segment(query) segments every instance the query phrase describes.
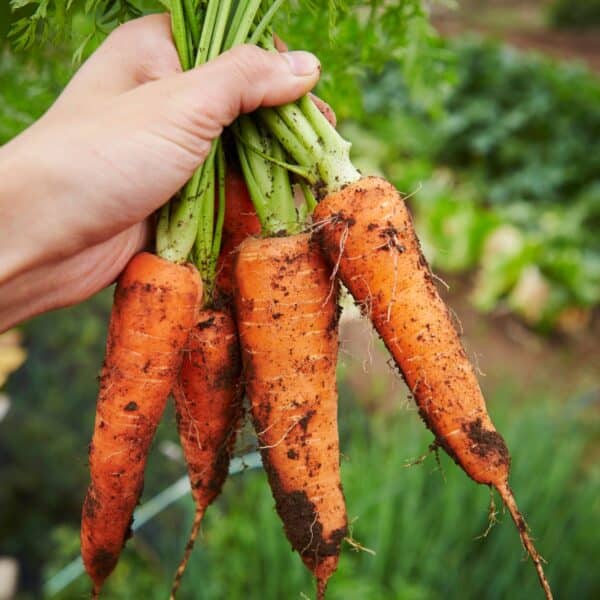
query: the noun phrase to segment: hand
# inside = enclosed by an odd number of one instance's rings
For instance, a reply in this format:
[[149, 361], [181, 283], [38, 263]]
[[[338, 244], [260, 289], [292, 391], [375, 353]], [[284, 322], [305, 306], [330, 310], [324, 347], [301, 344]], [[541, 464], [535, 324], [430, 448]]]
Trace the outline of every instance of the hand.
[[181, 74], [167, 15], [155, 15], [133, 21], [118, 28], [82, 67], [46, 116], [0, 150], [0, 330], [40, 312], [79, 302], [111, 283], [133, 255], [147, 244], [149, 233], [147, 218], [181, 188], [206, 157], [212, 140], [240, 114], [259, 108], [294, 101], [313, 87], [320, 76], [318, 59], [305, 52], [270, 53], [251, 46], [237, 47], [203, 66]]

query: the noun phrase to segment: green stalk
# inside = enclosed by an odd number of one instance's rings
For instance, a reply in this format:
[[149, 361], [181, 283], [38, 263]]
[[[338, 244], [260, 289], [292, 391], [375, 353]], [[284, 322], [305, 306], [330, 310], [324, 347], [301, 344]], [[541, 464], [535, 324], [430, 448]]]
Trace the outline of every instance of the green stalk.
[[[296, 210], [294, 197], [289, 177], [288, 171], [271, 162], [272, 182], [272, 203], [278, 217], [282, 222], [284, 226], [283, 230], [289, 233], [296, 233], [299, 229], [298, 215]], [[285, 159], [285, 154], [283, 148], [276, 140], [270, 139], [271, 155], [277, 160], [281, 161]]]
[[197, 67], [207, 62], [213, 33], [217, 19], [217, 15], [219, 7], [219, 3], [214, 0], [209, 0], [205, 15], [198, 49], [194, 66]]
[[259, 131], [257, 126], [249, 116], [241, 116], [238, 121], [240, 135], [244, 140], [248, 140], [249, 144], [255, 147], [260, 147], [261, 153], [252, 152], [247, 155], [247, 159], [257, 182], [266, 197], [270, 197], [272, 193], [273, 182], [271, 164], [265, 164], [264, 156], [268, 156], [270, 148], [265, 137]]
[[262, 149], [255, 145], [248, 139], [240, 136], [239, 128], [234, 124], [230, 129], [234, 134], [239, 142], [245, 146], [249, 150], [261, 157], [285, 169], [291, 173], [295, 173], [311, 184], [316, 184], [318, 180], [312, 176], [308, 170], [299, 165], [275, 158], [274, 156], [267, 153]]
[[214, 210], [216, 181], [215, 174], [215, 160], [220, 140], [213, 144], [210, 154], [204, 164], [205, 177], [203, 186], [199, 191], [199, 195], [197, 200], [199, 207], [199, 216], [193, 255], [194, 261], [202, 277], [204, 286], [204, 296], [206, 300], [211, 301], [214, 287], [215, 272], [212, 262], [213, 234], [214, 230]]
[[188, 31], [191, 37], [193, 43], [193, 47], [197, 49], [200, 39], [200, 20], [198, 19], [197, 8], [197, 0], [183, 0], [185, 17], [185, 20], [188, 27]]
[[317, 205], [317, 200], [311, 190], [304, 181], [300, 181], [300, 185], [303, 193], [308, 213], [312, 214]]
[[350, 183], [359, 180], [361, 176], [350, 160], [351, 144], [342, 138], [315, 106], [313, 111], [305, 105], [314, 103], [307, 96], [306, 101], [282, 106], [276, 109], [268, 108], [259, 110], [259, 118], [279, 141], [289, 154], [304, 167], [314, 174], [318, 173], [322, 191], [328, 193], [338, 190]]
[[233, 24], [226, 40], [225, 49], [228, 49], [246, 42], [250, 31], [255, 20], [258, 12], [261, 6], [261, 0], [248, 0], [247, 2], [239, 1]]
[[275, 0], [268, 10], [266, 11], [257, 25], [247, 43], [252, 44], [257, 44], [269, 26], [275, 15], [285, 0]]
[[182, 0], [171, 0], [171, 16], [172, 32], [175, 44], [183, 70], [187, 70], [191, 67], [190, 56], [190, 52], [188, 44], [188, 34], [186, 26], [186, 20]]
[[[213, 142], [209, 155], [177, 196], [160, 213], [157, 231], [157, 250], [160, 255], [174, 262], [183, 262], [189, 259], [191, 253], [201, 273], [209, 298], [212, 294], [225, 210], [224, 201], [225, 158], [220, 142]], [[255, 40], [265, 35], [272, 19], [284, 0], [271, 2], [259, 0], [238, 1], [228, 0], [208, 0], [199, 4], [198, 0], [171, 0], [171, 13], [173, 35], [183, 69], [199, 66], [229, 48], [247, 41], [251, 30]], [[315, 178], [300, 166], [287, 165], [285, 153], [277, 140], [264, 132], [263, 126], [250, 120], [238, 127], [239, 135], [245, 138], [247, 147], [240, 151], [240, 160], [247, 173], [254, 196], [262, 207], [263, 220], [268, 223], [266, 230], [274, 234], [298, 229], [297, 216], [287, 169], [295, 170], [313, 182]], [[294, 117], [303, 121], [305, 138], [311, 133], [307, 120], [298, 109]], [[219, 184], [218, 207], [215, 215], [215, 176]], [[291, 141], [299, 135], [296, 130], [290, 137]], [[250, 146], [259, 149], [258, 153], [248, 149]]]
[[215, 21], [213, 34], [207, 60], [213, 59], [221, 53], [226, 27], [228, 21], [231, 8], [232, 0], [221, 0], [217, 17]]
[[[350, 159], [351, 144], [342, 138], [332, 125], [326, 119], [307, 95], [297, 102], [274, 108], [261, 109], [258, 113], [261, 120], [298, 164], [307, 169], [314, 175], [318, 174], [320, 181], [319, 189], [324, 193], [329, 193], [340, 189], [346, 185], [360, 179], [360, 174], [353, 165]], [[275, 52], [271, 31], [266, 30], [260, 38], [260, 45], [267, 50]]]
[[[234, 126], [237, 139], [236, 144], [244, 176], [263, 231], [266, 235], [273, 236], [298, 232], [300, 227], [287, 168], [281, 166], [277, 163], [286, 159], [282, 146], [248, 116], [241, 116]], [[260, 146], [265, 152], [259, 154], [246, 145], [245, 140], [252, 146]]]
[[242, 170], [256, 213], [261, 225], [268, 223], [270, 214], [268, 201], [263, 195], [261, 189], [256, 180], [248, 159], [248, 151], [243, 144], [237, 144], [237, 150]]
[[222, 238], [222, 233], [225, 216], [226, 195], [225, 192], [226, 167], [225, 154], [222, 144], [219, 143], [217, 153], [217, 175], [219, 196], [218, 197], [218, 205], [217, 220], [215, 225], [212, 249], [212, 263], [216, 266], [220, 250]]
[[316, 172], [313, 158], [303, 143], [286, 124], [276, 110], [270, 109], [259, 109], [256, 113], [261, 121], [267, 128], [278, 140], [297, 163], [312, 172]]

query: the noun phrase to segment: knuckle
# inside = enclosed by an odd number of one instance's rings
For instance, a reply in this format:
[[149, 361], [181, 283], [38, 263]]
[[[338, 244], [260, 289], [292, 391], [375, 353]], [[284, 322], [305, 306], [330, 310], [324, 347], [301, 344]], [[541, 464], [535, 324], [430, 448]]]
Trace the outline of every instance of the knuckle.
[[131, 36], [135, 31], [138, 26], [135, 21], [129, 21], [119, 25], [112, 31], [108, 37], [108, 42], [115, 44], [119, 44], [124, 43], [129, 40]]
[[231, 51], [231, 59], [239, 74], [251, 83], [257, 74], [262, 74], [271, 70], [273, 62], [269, 60], [269, 53], [253, 45], [246, 44], [235, 47]]
[[179, 60], [174, 46], [170, 37], [168, 19], [165, 23], [165, 15], [152, 15], [121, 24], [111, 33], [107, 41], [114, 51], [129, 57], [128, 62], [135, 64], [136, 76], [140, 83], [157, 79], [181, 70]]
[[151, 15], [125, 22], [117, 26], [109, 35], [108, 40], [113, 43], [121, 45], [127, 44], [133, 50], [137, 52], [149, 50], [161, 39], [168, 39], [169, 35], [169, 21], [166, 15], [156, 14], [158, 15]]

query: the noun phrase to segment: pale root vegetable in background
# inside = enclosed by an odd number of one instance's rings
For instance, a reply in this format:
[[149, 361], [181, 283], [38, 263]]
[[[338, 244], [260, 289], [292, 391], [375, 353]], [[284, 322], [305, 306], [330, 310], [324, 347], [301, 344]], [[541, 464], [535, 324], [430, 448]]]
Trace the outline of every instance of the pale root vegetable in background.
[[337, 289], [331, 278], [331, 270], [307, 233], [293, 236], [261, 239], [249, 238], [241, 246], [235, 269], [236, 294], [235, 301], [245, 372], [246, 390], [251, 403], [252, 415], [269, 481], [288, 539], [317, 579], [319, 598], [323, 597], [328, 580], [337, 567], [341, 543], [347, 532], [347, 518], [340, 478], [337, 414], [336, 366], [338, 347], [337, 326], [338, 322]]
[[129, 535], [133, 512], [142, 492], [144, 468], [151, 443], [182, 361], [182, 350], [192, 327], [196, 323], [202, 291], [202, 284], [197, 270], [189, 264], [179, 265], [143, 252], [132, 259], [118, 281], [109, 328], [105, 361], [101, 377], [94, 432], [89, 453], [91, 481], [83, 507], [81, 530], [82, 555], [86, 569], [94, 583], [94, 595], [98, 594], [101, 586], [116, 564], [122, 548]]
[[542, 561], [529, 536], [527, 526], [516, 505], [509, 483], [510, 456], [503, 438], [496, 430], [490, 418], [473, 368], [464, 350], [447, 307], [438, 293], [430, 268], [422, 254], [409, 211], [398, 192], [388, 181], [369, 176], [326, 196], [313, 212], [317, 236], [325, 253], [337, 274], [374, 325], [402, 373], [415, 398], [421, 417], [434, 434], [437, 442], [474, 481], [496, 487], [514, 519], [525, 547], [533, 560], [547, 597], [551, 599], [551, 590], [543, 572]]

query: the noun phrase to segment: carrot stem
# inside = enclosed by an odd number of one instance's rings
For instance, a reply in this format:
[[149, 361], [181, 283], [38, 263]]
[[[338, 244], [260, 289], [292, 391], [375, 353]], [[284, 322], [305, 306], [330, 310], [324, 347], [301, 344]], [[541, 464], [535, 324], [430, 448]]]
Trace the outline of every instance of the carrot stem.
[[264, 14], [254, 30], [247, 43], [252, 44], [257, 44], [263, 35], [275, 15], [285, 0], [275, 0], [275, 1]]
[[530, 536], [527, 524], [517, 505], [512, 491], [507, 483], [496, 487], [516, 526], [519, 532], [523, 546], [534, 563], [538, 576], [547, 600], [553, 600], [553, 595], [549, 583], [544, 573], [543, 564], [544, 560], [535, 548], [533, 541]]
[[225, 47], [230, 48], [245, 43], [261, 5], [261, 0], [251, 0], [247, 2], [239, 2], [238, 6], [227, 37]]
[[278, 112], [270, 109], [260, 109], [257, 113], [260, 120], [273, 134], [297, 163], [316, 174], [316, 170], [310, 153], [305, 146], [288, 126]]
[[216, 225], [215, 223], [211, 257], [214, 265], [216, 265], [221, 245], [223, 228], [225, 216], [226, 201], [225, 192], [226, 168], [225, 154], [223, 149], [223, 145], [219, 144], [217, 151], [217, 164], [218, 198], [218, 207]]
[[[351, 144], [343, 138], [321, 113], [307, 95], [297, 102], [274, 108], [261, 109], [258, 113], [261, 120], [298, 164], [306, 168], [313, 174], [318, 174], [324, 186], [323, 192], [327, 193], [336, 191], [360, 179], [360, 174], [353, 165], [350, 159]], [[261, 35], [260, 44], [263, 48], [273, 52], [277, 51], [274, 45], [271, 31], [271, 35]]]
[[175, 44], [183, 70], [187, 70], [191, 67], [190, 54], [190, 49], [188, 45], [188, 30], [186, 26], [186, 21], [182, 0], [171, 0], [171, 11], [172, 33]]
[[[237, 149], [243, 171], [253, 203], [265, 235], [280, 235], [284, 233], [296, 233], [300, 228], [287, 167], [282, 166], [285, 156], [283, 149], [276, 138], [272, 137], [262, 124], [254, 122], [250, 117], [244, 116], [239, 118], [235, 128]], [[253, 151], [257, 146], [259, 151]]]
[[196, 48], [200, 40], [200, 23], [203, 19], [197, 13], [198, 3], [194, 0], [183, 0], [185, 20], [194, 48]]

